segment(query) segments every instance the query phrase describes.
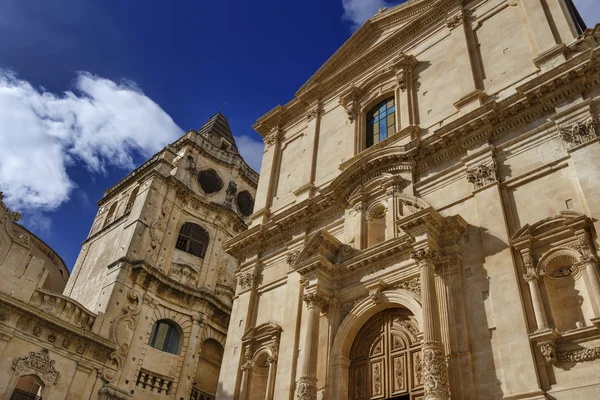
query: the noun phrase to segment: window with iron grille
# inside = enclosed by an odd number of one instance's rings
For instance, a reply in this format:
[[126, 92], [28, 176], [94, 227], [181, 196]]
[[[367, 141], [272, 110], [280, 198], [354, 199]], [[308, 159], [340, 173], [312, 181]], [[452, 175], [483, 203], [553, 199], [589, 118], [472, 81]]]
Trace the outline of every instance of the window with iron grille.
[[395, 105], [395, 101], [393, 97], [391, 97], [378, 104], [367, 113], [366, 148], [370, 147], [382, 141], [395, 133], [395, 113], [396, 109]]
[[200, 258], [204, 258], [209, 242], [209, 234], [204, 228], [199, 225], [192, 223], [186, 223], [181, 227], [176, 244], [176, 248], [185, 252], [191, 254]]

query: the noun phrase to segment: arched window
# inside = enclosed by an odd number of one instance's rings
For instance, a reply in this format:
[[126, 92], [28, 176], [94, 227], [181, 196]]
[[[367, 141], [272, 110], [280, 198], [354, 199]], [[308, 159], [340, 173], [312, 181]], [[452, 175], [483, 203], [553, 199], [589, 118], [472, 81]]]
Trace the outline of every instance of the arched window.
[[207, 194], [209, 194], [220, 191], [223, 187], [223, 182], [217, 172], [213, 169], [207, 169], [199, 172], [198, 176], [198, 180], [201, 187], [203, 191]]
[[179, 349], [179, 329], [177, 325], [171, 321], [167, 320], [158, 320], [155, 324], [152, 330], [149, 345], [159, 350], [174, 354], [177, 354]]
[[395, 124], [395, 109], [396, 111], [394, 96], [383, 101], [370, 110], [367, 114], [366, 144], [366, 148], [373, 146], [381, 141], [394, 134], [396, 129]]
[[180, 230], [176, 244], [176, 248], [200, 258], [204, 258], [209, 242], [209, 235], [207, 231], [199, 225], [192, 223], [185, 223]]
[[11, 396], [11, 400], [19, 400], [23, 399], [28, 400], [34, 400], [41, 399], [43, 388], [44, 390], [44, 385], [40, 378], [36, 375], [26, 375], [19, 378]]
[[106, 226], [112, 222], [113, 221], [116, 210], [117, 205], [117, 201], [115, 201], [110, 207], [107, 213], [107, 215], [105, 219], [104, 226]]
[[129, 197], [126, 207], [125, 211], [126, 213], [130, 211], [131, 211], [132, 208], [135, 202], [137, 195], [139, 191], [139, 187], [137, 187], [133, 189]]

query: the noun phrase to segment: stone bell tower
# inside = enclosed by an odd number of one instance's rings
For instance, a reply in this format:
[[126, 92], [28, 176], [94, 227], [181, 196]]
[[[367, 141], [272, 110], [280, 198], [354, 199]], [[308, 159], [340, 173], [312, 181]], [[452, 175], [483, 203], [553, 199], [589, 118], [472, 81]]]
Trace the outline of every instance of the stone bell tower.
[[105, 193], [88, 237], [84, 242], [64, 293], [97, 314], [100, 334], [116, 343], [118, 350], [109, 356], [110, 367], [103, 377], [106, 383], [101, 391], [109, 398], [169, 398], [212, 398], [215, 393], [234, 292], [236, 261], [222, 250], [223, 243], [247, 228], [247, 218], [252, 214], [258, 175], [242, 160], [226, 118], [220, 112], [212, 117], [198, 130], [191, 130], [156, 154]]

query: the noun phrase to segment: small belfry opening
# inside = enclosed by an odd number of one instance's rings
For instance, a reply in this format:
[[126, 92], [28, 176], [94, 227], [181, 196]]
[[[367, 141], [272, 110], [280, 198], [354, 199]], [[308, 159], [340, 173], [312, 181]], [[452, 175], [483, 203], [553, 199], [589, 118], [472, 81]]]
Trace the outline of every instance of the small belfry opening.
[[36, 375], [26, 375], [20, 377], [10, 398], [10, 400], [41, 400], [42, 392], [44, 388], [44, 385], [40, 378]]

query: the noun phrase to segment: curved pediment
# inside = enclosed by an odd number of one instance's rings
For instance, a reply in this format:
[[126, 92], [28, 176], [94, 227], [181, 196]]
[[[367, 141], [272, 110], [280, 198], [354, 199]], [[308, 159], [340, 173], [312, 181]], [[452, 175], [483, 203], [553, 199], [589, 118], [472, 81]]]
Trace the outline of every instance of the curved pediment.
[[412, 163], [410, 159], [414, 149], [407, 150], [406, 146], [388, 146], [366, 154], [357, 159], [351, 164], [337, 177], [332, 182], [322, 193], [332, 195], [337, 199], [346, 203], [352, 195], [357, 190], [373, 181], [377, 180], [383, 183], [382, 178], [390, 185], [397, 185], [404, 179], [399, 175], [403, 172], [408, 172], [412, 171]]
[[270, 337], [275, 336], [279, 337], [282, 331], [281, 326], [272, 322], [267, 322], [255, 327], [251, 328], [246, 331], [242, 338], [242, 341], [255, 340], [265, 337]]
[[511, 243], [515, 244], [524, 240], [531, 240], [537, 237], [544, 236], [549, 233], [561, 231], [567, 231], [576, 226], [579, 227], [582, 223], [585, 224], [587, 217], [583, 214], [572, 211], [561, 211], [559, 214], [554, 216], [543, 219], [530, 225], [526, 224], [511, 237]]
[[292, 267], [298, 266], [315, 257], [322, 257], [330, 263], [334, 265], [338, 253], [344, 244], [328, 232], [323, 229], [320, 230], [311, 237], [298, 255]]

